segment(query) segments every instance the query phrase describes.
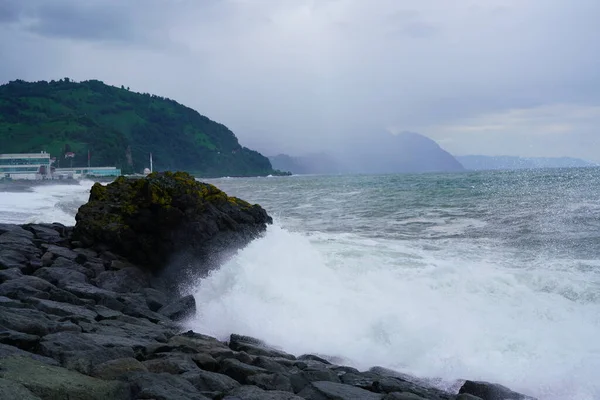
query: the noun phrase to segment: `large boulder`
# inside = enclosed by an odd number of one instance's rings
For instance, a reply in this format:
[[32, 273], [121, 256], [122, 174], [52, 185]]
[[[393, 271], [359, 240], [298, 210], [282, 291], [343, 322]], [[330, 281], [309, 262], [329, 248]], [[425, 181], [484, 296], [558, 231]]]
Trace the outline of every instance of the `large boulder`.
[[193, 176], [182, 172], [151, 173], [146, 178], [131, 178], [121, 177], [106, 186], [96, 183], [91, 189], [89, 201], [78, 210], [73, 238], [86, 246], [101, 251], [109, 250], [122, 256], [128, 260], [156, 272], [170, 264], [189, 265], [192, 259], [196, 267], [202, 265], [205, 270], [212, 266], [208, 261], [217, 262], [223, 252], [244, 246], [266, 229], [266, 225], [273, 222], [265, 210], [258, 205], [252, 205], [235, 197], [231, 197], [212, 185], [196, 181]]

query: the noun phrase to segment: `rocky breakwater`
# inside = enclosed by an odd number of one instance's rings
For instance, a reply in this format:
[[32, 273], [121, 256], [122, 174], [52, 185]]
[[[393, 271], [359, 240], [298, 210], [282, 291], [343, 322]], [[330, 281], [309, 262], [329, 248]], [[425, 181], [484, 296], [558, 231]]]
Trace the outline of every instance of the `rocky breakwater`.
[[173, 292], [173, 276], [160, 267], [175, 265], [190, 274], [207, 272], [205, 264], [184, 264], [177, 252], [198, 256], [210, 264], [211, 254], [225, 254], [230, 245], [236, 248], [260, 234], [271, 220], [262, 208], [227, 196], [212, 186], [196, 183], [189, 175], [165, 173], [138, 180], [121, 179], [105, 187], [94, 185], [88, 203], [81, 208], [74, 228], [56, 224], [0, 225], [0, 399], [34, 400], [140, 399], [173, 400], [196, 399], [313, 399], [375, 399], [390, 400], [449, 399], [476, 400], [523, 399], [527, 398], [498, 385], [467, 381], [456, 395], [437, 390], [415, 379], [380, 368], [360, 372], [354, 368], [335, 365], [316, 355], [294, 356], [268, 346], [256, 339], [232, 334], [227, 342], [182, 329], [182, 321], [197, 310], [194, 298]]

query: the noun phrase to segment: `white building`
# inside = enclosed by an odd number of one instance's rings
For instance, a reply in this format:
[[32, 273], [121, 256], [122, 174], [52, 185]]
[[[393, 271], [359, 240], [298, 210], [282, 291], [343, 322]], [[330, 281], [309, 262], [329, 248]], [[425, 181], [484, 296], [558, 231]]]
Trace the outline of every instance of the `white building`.
[[71, 179], [80, 179], [88, 177], [90, 178], [117, 177], [121, 175], [121, 170], [115, 167], [79, 167], [75, 168], [57, 168], [53, 171], [54, 179]]
[[0, 179], [27, 180], [56, 179], [80, 179], [88, 177], [92, 179], [96, 178], [113, 177], [117, 177], [121, 175], [121, 170], [115, 167], [87, 167], [65, 168], [56, 168], [52, 166], [54, 160], [51, 158], [49, 153], [43, 152], [39, 153], [11, 154], [0, 154]]
[[51, 179], [51, 161], [50, 154], [45, 152], [39, 153], [11, 154], [0, 154], [0, 178], [37, 180], [40, 179]]

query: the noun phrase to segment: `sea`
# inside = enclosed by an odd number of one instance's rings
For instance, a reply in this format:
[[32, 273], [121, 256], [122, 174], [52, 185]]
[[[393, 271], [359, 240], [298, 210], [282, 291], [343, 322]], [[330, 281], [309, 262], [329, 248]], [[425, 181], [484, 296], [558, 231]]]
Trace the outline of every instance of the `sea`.
[[[542, 399], [600, 399], [600, 168], [586, 168], [406, 175], [302, 176], [251, 178], [227, 178], [208, 180], [229, 194], [263, 206], [275, 220], [263, 236], [242, 249], [218, 269], [185, 288], [196, 296], [199, 313], [187, 323], [190, 329], [225, 339], [233, 332], [253, 336], [293, 354], [315, 353], [361, 369], [380, 366], [422, 378], [439, 387], [456, 391], [464, 378], [491, 381]], [[78, 185], [37, 186], [16, 193], [0, 192], [0, 223], [57, 222], [72, 225], [77, 208], [87, 200], [92, 181], [83, 181]]]

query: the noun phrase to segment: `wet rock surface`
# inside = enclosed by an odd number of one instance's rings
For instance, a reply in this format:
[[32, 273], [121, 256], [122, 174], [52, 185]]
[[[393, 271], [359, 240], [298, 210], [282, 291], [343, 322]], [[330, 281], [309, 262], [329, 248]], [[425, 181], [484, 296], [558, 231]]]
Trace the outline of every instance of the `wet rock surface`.
[[[182, 172], [152, 173], [144, 179], [129, 179], [122, 176], [106, 186], [97, 183], [91, 188], [89, 201], [78, 210], [73, 238], [84, 246], [98, 250], [109, 249], [112, 254], [111, 264], [114, 269], [117, 264], [136, 263], [146, 269], [154, 271], [163, 270], [168, 264], [170, 276], [175, 274], [175, 280], [188, 273], [187, 265], [192, 260], [197, 263], [196, 269], [207, 267], [211, 262], [225, 256], [218, 254], [243, 246], [263, 232], [272, 220], [263, 208], [229, 196], [211, 184], [196, 181], [193, 176]], [[6, 234], [23, 245], [29, 244], [29, 238], [10, 232]], [[67, 258], [68, 253], [60, 254], [54, 247], [47, 250]]]
[[[0, 393], [2, 398], [37, 399], [227, 399], [231, 400], [258, 399], [304, 399], [459, 400], [530, 399], [501, 386], [482, 382], [466, 381], [459, 394], [443, 392], [402, 374], [380, 368], [362, 372], [350, 367], [338, 366], [317, 355], [294, 356], [254, 338], [232, 334], [227, 342], [184, 329], [181, 324], [196, 311], [196, 305], [193, 296], [176, 297], [160, 288], [155, 276], [127, 261], [114, 265], [114, 255], [78, 249], [71, 244], [71, 229], [58, 226], [57, 237], [43, 228], [0, 225], [0, 230], [11, 235], [17, 254], [23, 249], [22, 257], [14, 256], [15, 265], [1, 265], [0, 276]], [[36, 269], [23, 268], [30, 254], [47, 255], [44, 266]], [[51, 238], [51, 243], [44, 243], [45, 238]]]
[[[247, 400], [262, 399], [283, 400], [306, 399], [317, 400], [376, 399], [387, 400], [530, 399], [501, 386], [483, 382], [466, 381], [458, 394], [441, 391], [410, 377], [380, 368], [362, 372], [350, 367], [338, 366], [317, 355], [294, 356], [254, 338], [233, 334], [226, 342], [184, 329], [182, 324], [197, 311], [194, 297], [174, 295], [155, 269], [135, 266], [139, 259], [123, 257], [123, 249], [99, 242], [101, 226], [83, 229], [78, 237], [73, 237], [73, 229], [59, 224], [0, 225], [0, 399], [145, 399], [168, 400], [207, 399]], [[259, 213], [251, 217], [241, 212], [228, 223], [221, 213], [212, 220], [217, 231], [221, 222], [229, 224], [226, 230], [248, 222], [253, 231], [267, 220]], [[94, 204], [77, 220], [80, 224], [107, 204], [107, 193], [97, 188], [95, 196], [105, 205]], [[144, 186], [150, 198], [163, 192]]]

